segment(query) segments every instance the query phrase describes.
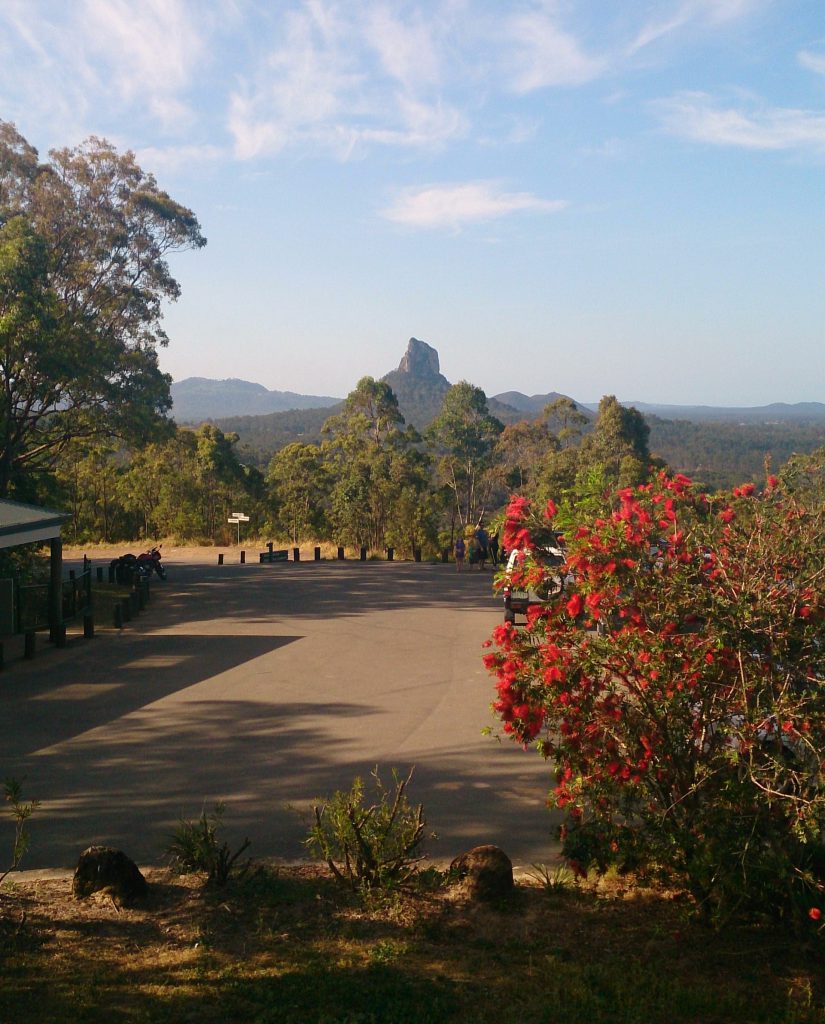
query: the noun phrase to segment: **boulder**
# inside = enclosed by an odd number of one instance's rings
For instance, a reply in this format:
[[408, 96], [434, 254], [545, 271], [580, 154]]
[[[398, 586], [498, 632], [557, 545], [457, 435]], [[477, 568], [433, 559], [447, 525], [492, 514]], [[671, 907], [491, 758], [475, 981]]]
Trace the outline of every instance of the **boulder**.
[[95, 892], [102, 891], [108, 893], [116, 903], [127, 904], [146, 895], [147, 889], [147, 882], [135, 863], [121, 851], [107, 846], [90, 846], [80, 856], [73, 880], [72, 891], [76, 898], [86, 897]]
[[455, 873], [462, 882], [465, 893], [472, 898], [487, 900], [499, 899], [510, 894], [514, 886], [512, 862], [505, 852], [495, 845], [483, 845], [474, 848], [458, 857], [452, 862], [450, 870]]

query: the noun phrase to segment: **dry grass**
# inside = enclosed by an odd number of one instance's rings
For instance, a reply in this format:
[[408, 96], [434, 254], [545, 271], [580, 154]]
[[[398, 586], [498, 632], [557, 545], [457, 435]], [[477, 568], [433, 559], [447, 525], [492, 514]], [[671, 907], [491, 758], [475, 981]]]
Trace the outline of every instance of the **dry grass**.
[[0, 1019], [4, 1022], [178, 1022], [247, 1021], [298, 1024], [420, 1024], [446, 1021], [486, 1024], [593, 1022], [812, 1022], [825, 1020], [825, 966], [815, 937], [791, 939], [777, 930], [738, 928], [716, 935], [689, 918], [689, 905], [677, 894], [630, 889], [619, 883], [553, 890], [522, 883], [508, 902], [493, 906], [466, 903], [454, 889], [430, 887], [366, 903], [333, 882], [324, 869], [267, 867], [245, 881], [210, 893], [195, 876], [179, 878], [160, 870], [149, 872], [150, 894], [143, 906], [118, 909], [107, 896], [74, 901], [68, 879], [18, 882], [0, 898]]

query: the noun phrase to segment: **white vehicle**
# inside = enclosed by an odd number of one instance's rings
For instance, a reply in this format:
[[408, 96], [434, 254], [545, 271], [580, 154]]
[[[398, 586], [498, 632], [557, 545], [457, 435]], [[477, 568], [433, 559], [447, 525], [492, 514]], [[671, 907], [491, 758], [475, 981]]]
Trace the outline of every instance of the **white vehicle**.
[[[504, 605], [504, 622], [516, 623], [516, 615], [526, 615], [529, 607], [544, 604], [552, 597], [562, 591], [573, 578], [570, 574], [565, 575], [555, 574], [546, 576], [543, 585], [537, 590], [531, 589], [525, 590], [511, 583], [514, 571], [524, 560], [525, 552], [517, 549], [510, 552], [505, 570], [505, 584], [502, 590]], [[566, 554], [559, 541], [556, 546], [547, 546], [537, 549], [531, 553], [534, 560], [550, 567], [562, 567], [566, 560]]]

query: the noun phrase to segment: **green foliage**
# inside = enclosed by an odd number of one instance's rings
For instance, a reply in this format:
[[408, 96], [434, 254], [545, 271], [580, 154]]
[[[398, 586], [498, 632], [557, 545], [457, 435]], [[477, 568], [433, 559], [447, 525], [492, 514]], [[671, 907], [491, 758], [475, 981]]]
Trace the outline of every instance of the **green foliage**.
[[194, 215], [159, 189], [154, 178], [140, 169], [130, 152], [120, 156], [106, 140], [92, 138], [77, 148], [52, 151], [48, 165], [39, 164], [37, 153], [9, 123], [0, 121], [0, 344], [3, 353], [0, 386], [0, 496], [25, 485], [27, 475], [50, 469], [58, 455], [72, 439], [114, 435], [146, 440], [158, 426], [160, 416], [169, 406], [169, 378], [159, 370], [156, 347], [168, 341], [161, 325], [163, 303], [177, 298], [180, 290], [166, 263], [169, 253], [206, 244]]
[[502, 423], [489, 413], [486, 396], [482, 390], [464, 380], [450, 388], [445, 397], [440, 414], [428, 427], [425, 436], [438, 454], [438, 469], [441, 481], [453, 491], [457, 518], [462, 527], [475, 523], [483, 512], [495, 485], [495, 476], [492, 471], [497, 462], [496, 443], [503, 429]]
[[426, 823], [421, 804], [414, 808], [407, 802], [406, 789], [413, 775], [413, 768], [403, 780], [393, 768], [393, 786], [389, 790], [383, 784], [376, 767], [372, 773], [373, 784], [372, 803], [365, 805], [366, 794], [363, 779], [356, 777], [349, 792], [336, 791], [329, 800], [313, 807], [315, 821], [305, 842], [308, 849], [319, 858], [325, 860], [336, 878], [355, 889], [374, 889], [385, 890], [410, 879], [423, 855], [420, 848], [425, 838]]
[[322, 450], [319, 445], [296, 443], [285, 446], [273, 456], [268, 469], [266, 479], [271, 503], [274, 508], [273, 525], [295, 544], [304, 539], [323, 536], [326, 530], [324, 508], [327, 502], [331, 480], [325, 467]]
[[[784, 917], [798, 926], [820, 918], [825, 904], [825, 651], [821, 639], [825, 614], [825, 506], [806, 508], [770, 477], [761, 495], [750, 483], [710, 500], [684, 477], [661, 474], [647, 485], [622, 489], [567, 531], [566, 588], [529, 614], [526, 628], [499, 627], [492, 638], [499, 649], [485, 659], [497, 678], [495, 708], [506, 732], [522, 744], [534, 740], [540, 753], [554, 764], [555, 782], [548, 804], [564, 812], [563, 850], [577, 870], [637, 869], [662, 874], [689, 890], [702, 913], [719, 926], [737, 915]], [[552, 504], [540, 515], [520, 496], [509, 506], [504, 539], [527, 554], [512, 578], [539, 591], [545, 578], [560, 571], [529, 554], [546, 543], [557, 513]]]
[[549, 893], [557, 893], [569, 890], [576, 885], [576, 875], [570, 868], [563, 864], [552, 866], [542, 863], [532, 863], [528, 872], [527, 876], [544, 888]]
[[39, 805], [39, 801], [33, 800], [27, 803], [22, 801], [22, 783], [18, 780], [9, 776], [4, 783], [4, 797], [8, 811], [14, 822], [14, 836], [12, 846], [10, 865], [4, 872], [0, 873], [0, 884], [6, 878], [9, 873], [18, 869], [29, 847], [28, 820]]
[[203, 810], [199, 819], [193, 821], [181, 818], [167, 849], [172, 865], [182, 872], [204, 872], [207, 876], [207, 884], [221, 887], [226, 885], [233, 871], [242, 876], [249, 868], [250, 861], [236, 867], [236, 863], [251, 844], [248, 838], [233, 852], [226, 841], [220, 842], [218, 833], [221, 828], [225, 806], [219, 801], [210, 814]]

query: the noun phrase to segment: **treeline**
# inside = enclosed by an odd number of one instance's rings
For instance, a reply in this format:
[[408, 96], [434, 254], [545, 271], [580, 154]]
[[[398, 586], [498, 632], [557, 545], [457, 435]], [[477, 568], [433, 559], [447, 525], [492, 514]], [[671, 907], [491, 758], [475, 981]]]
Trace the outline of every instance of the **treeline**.
[[230, 542], [229, 512], [241, 511], [250, 516], [250, 531], [295, 542], [312, 539], [379, 550], [391, 545], [401, 552], [438, 551], [484, 516], [491, 517], [514, 491], [576, 504], [612, 482], [631, 483], [644, 479], [650, 459], [645, 420], [610, 397], [603, 400], [594, 430], [584, 433], [588, 420], [569, 399], [554, 401], [536, 421], [504, 425], [489, 412], [484, 392], [465, 381], [449, 388], [438, 416], [422, 434], [406, 424], [389, 384], [366, 377], [323, 425], [319, 442], [292, 442], [274, 453], [264, 471], [240, 461], [236, 436], [208, 423], [195, 429], [171, 428], [167, 437], [132, 446], [78, 439], [64, 450], [51, 478], [52, 501], [70, 509], [74, 518], [68, 534], [78, 541], [127, 541], [141, 537], [173, 537], [200, 542]]
[[728, 489], [741, 483], [763, 479], [766, 460], [775, 468], [785, 464], [794, 453], [810, 453], [825, 443], [825, 422], [744, 423], [722, 422], [694, 422], [662, 419], [651, 415], [645, 415], [650, 428], [650, 448], [677, 471], [682, 472], [711, 489]]
[[[490, 413], [484, 391], [464, 381], [446, 391], [440, 413], [422, 433], [406, 424], [389, 384], [366, 376], [317, 431], [317, 440], [293, 441], [277, 450], [262, 469], [244, 462], [236, 435], [209, 423], [192, 430], [168, 425], [167, 437], [127, 448], [114, 443], [76, 441], [63, 452], [52, 478], [53, 501], [72, 510], [71, 536], [78, 541], [129, 541], [142, 537], [170, 537], [200, 543], [230, 543], [234, 535], [226, 519], [234, 510], [250, 515], [249, 532], [294, 543], [315, 540], [380, 551], [389, 545], [408, 555], [415, 549], [439, 552], [485, 516], [493, 519], [512, 493], [559, 505], [559, 522], [569, 524], [589, 508], [598, 508], [607, 489], [641, 484], [668, 462], [651, 452], [651, 429], [645, 417], [608, 395], [602, 401], [594, 424], [570, 399], [556, 399], [536, 419], [504, 425]], [[766, 471], [761, 450], [762, 475], [743, 474], [736, 482], [761, 482]], [[800, 467], [820, 463], [791, 460], [798, 483], [804, 476]]]
[[[782, 465], [794, 453], [808, 453], [825, 443], [825, 422], [814, 420], [799, 422], [786, 421], [774, 423], [670, 420], [646, 413], [644, 418], [650, 429], [650, 449], [676, 471], [687, 474], [711, 489], [730, 488], [746, 481], [755, 481], [763, 477], [766, 458], [776, 467]], [[274, 452], [296, 441], [303, 443], [321, 443], [323, 425], [334, 409], [293, 410], [266, 415], [222, 418], [215, 421], [225, 433], [238, 433], [237, 449], [243, 462], [265, 470]], [[418, 405], [410, 406], [406, 395], [401, 407], [407, 418], [417, 424], [430, 422], [434, 415], [418, 415], [421, 411]], [[504, 424], [511, 424], [523, 417], [502, 414], [500, 403], [489, 402], [490, 411]], [[585, 434], [592, 426], [592, 414], [585, 410], [591, 418], [584, 428]]]

